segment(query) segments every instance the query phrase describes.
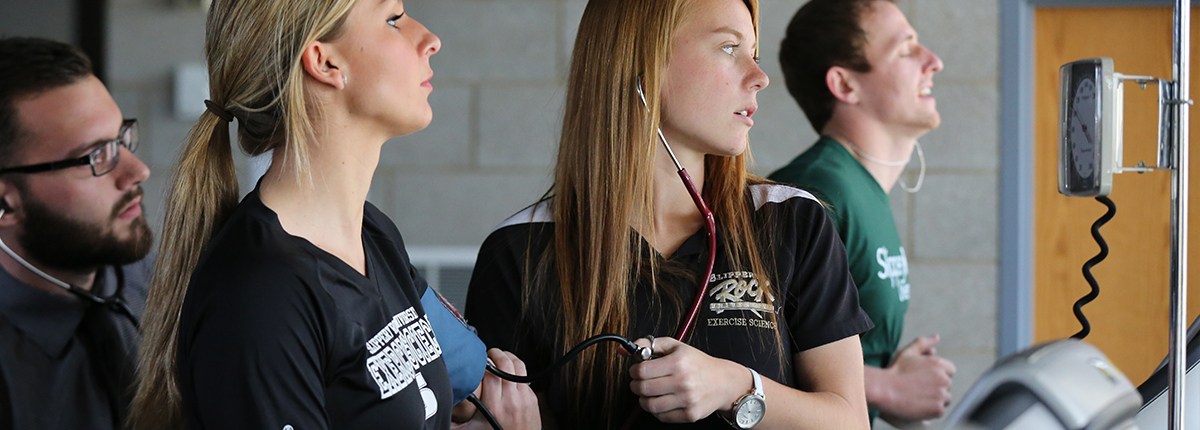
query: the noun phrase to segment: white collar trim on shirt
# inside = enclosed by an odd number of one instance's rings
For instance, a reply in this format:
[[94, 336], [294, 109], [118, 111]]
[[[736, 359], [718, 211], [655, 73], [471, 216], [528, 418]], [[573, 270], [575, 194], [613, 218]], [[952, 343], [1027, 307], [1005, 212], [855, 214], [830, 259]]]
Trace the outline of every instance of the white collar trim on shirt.
[[759, 210], [767, 203], [781, 203], [792, 198], [806, 198], [821, 203], [815, 196], [808, 192], [794, 187], [780, 184], [759, 184], [750, 186], [755, 206], [755, 210]]
[[[821, 203], [818, 199], [809, 192], [790, 186], [779, 184], [760, 184], [750, 186], [756, 210], [760, 209], [767, 203], [781, 203], [792, 198], [806, 198]], [[515, 225], [537, 223], [549, 223], [554, 222], [549, 200], [544, 200], [528, 207], [507, 219], [494, 228], [493, 231]]]
[[494, 228], [493, 231], [499, 230], [506, 227], [515, 225], [531, 223], [549, 223], [553, 222], [552, 214], [549, 200], [544, 200], [528, 207], [507, 219]]

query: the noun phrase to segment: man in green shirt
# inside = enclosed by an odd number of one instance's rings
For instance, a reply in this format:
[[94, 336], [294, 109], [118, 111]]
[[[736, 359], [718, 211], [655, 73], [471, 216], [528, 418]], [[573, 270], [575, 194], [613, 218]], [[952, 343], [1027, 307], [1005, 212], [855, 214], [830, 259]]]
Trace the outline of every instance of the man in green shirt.
[[949, 403], [954, 364], [936, 354], [937, 335], [921, 337], [897, 352], [910, 296], [908, 259], [893, 220], [887, 193], [896, 184], [920, 137], [941, 123], [932, 94], [932, 76], [943, 68], [942, 60], [918, 42], [916, 33], [892, 0], [810, 0], [793, 18], [781, 47], [780, 57], [787, 87], [821, 137], [812, 147], [769, 177], [774, 180], [794, 184], [822, 198], [846, 246], [851, 272], [858, 287], [861, 305], [877, 326], [861, 336], [865, 365], [866, 392], [872, 420], [879, 416], [896, 426], [941, 417]]

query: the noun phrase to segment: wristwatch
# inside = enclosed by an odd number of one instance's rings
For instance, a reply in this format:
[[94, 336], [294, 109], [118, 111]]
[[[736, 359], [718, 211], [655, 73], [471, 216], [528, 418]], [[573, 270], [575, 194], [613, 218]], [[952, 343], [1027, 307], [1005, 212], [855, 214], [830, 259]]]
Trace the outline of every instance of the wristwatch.
[[746, 367], [751, 372], [753, 379], [753, 391], [742, 396], [735, 402], [730, 413], [731, 417], [727, 417], [723, 414], [719, 414], [733, 427], [741, 430], [751, 429], [761, 422], [765, 415], [765, 394], [763, 390], [762, 381], [760, 376], [753, 368]]

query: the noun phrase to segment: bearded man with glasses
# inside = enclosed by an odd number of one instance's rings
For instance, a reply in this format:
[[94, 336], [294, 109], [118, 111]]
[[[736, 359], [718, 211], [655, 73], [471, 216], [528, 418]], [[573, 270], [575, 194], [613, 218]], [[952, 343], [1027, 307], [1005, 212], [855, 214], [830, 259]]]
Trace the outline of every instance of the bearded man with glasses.
[[78, 49], [58, 42], [29, 38], [0, 38], [0, 177], [0, 292], [0, 429], [121, 429], [130, 404], [138, 338], [137, 325], [144, 305], [152, 258], [146, 258], [154, 242], [142, 206], [142, 185], [150, 171], [132, 152], [138, 148], [137, 121], [125, 118], [103, 84], [93, 74], [89, 60]]

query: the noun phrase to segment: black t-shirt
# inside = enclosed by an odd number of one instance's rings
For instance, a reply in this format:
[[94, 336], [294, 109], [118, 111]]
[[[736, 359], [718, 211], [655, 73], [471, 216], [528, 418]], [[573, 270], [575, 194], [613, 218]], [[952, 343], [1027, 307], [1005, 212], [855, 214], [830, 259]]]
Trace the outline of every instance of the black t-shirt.
[[[718, 252], [713, 274], [706, 284], [707, 291], [689, 343], [713, 357], [728, 359], [756, 369], [762, 376], [796, 388], [792, 358], [797, 353], [867, 331], [873, 324], [859, 306], [857, 291], [848, 270], [843, 245], [820, 203], [807, 192], [785, 185], [751, 185], [754, 209], [752, 222], [759, 234], [769, 238], [772, 248], [764, 255], [764, 264], [773, 264], [776, 298], [761, 287], [754, 273], [732, 270], [724, 252]], [[556, 330], [530, 318], [522, 319], [522, 302], [527, 258], [536, 263], [554, 238], [550, 206], [545, 202], [522, 211], [497, 227], [482, 245], [467, 296], [466, 315], [488, 346], [512, 351], [525, 361], [531, 372], [541, 371], [558, 358], [553, 337]], [[631, 308], [631, 332], [622, 334], [628, 337], [673, 336], [680, 322], [680, 312], [656, 305], [646, 282], [638, 284]], [[687, 239], [665, 263], [677, 264], [698, 277], [707, 262], [706, 239], [703, 229]], [[566, 375], [556, 374], [549, 383], [535, 386], [538, 391], [548, 391], [549, 406], [562, 422], [568, 416], [563, 399], [570, 395], [582, 395], [578, 387], [568, 388]], [[665, 271], [658, 276], [659, 287], [674, 289], [690, 307], [698, 288], [696, 283]], [[729, 429], [729, 425], [718, 417], [712, 416], [686, 428]], [[644, 414], [638, 428], [674, 428]], [[783, 324], [779, 329], [782, 346], [775, 340], [775, 320]], [[637, 407], [630, 396], [625, 403], [631, 408]], [[613, 411], [624, 418], [628, 411]]]
[[443, 429], [449, 428], [451, 389], [442, 353], [419, 299], [428, 287], [410, 263], [399, 232], [391, 221], [371, 204], [365, 204], [362, 236], [368, 277], [304, 239], [286, 234], [273, 211], [263, 205], [256, 190], [247, 195], [206, 249], [191, 279], [181, 316], [178, 353], [178, 378], [190, 429], [247, 429], [284, 430], [343, 429]]

